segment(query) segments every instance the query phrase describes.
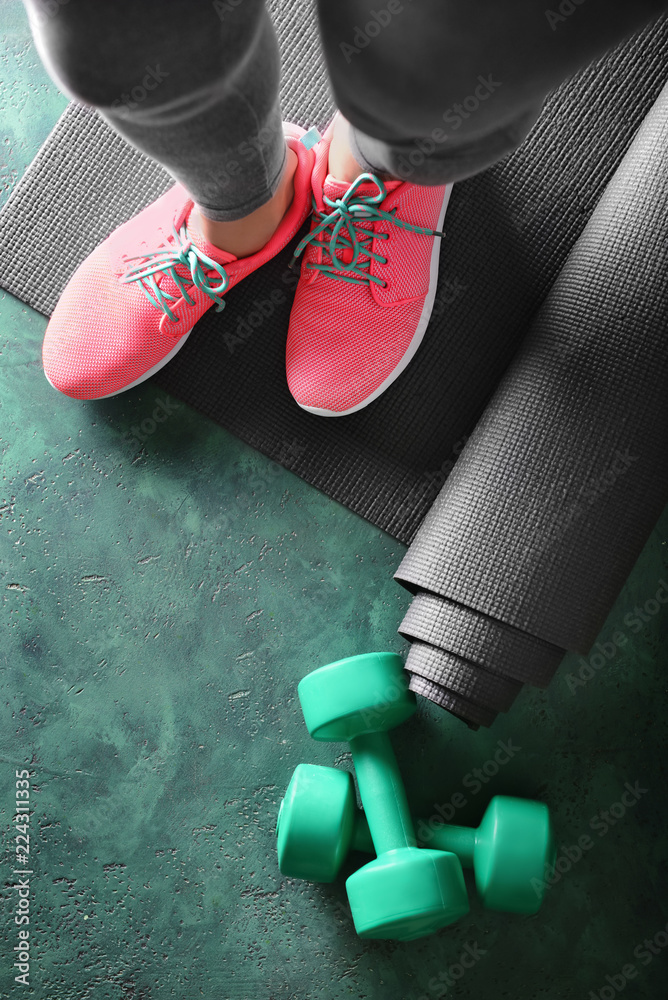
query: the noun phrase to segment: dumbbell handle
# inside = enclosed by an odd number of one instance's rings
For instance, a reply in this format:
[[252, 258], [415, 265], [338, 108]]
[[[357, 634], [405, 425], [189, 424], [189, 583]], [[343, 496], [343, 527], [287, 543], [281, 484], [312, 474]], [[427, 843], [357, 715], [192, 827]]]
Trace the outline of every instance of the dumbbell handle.
[[372, 842], [369, 846], [378, 856], [393, 849], [418, 846], [404, 787], [388, 734], [382, 731], [359, 735], [349, 740], [361, 798], [365, 812], [360, 814]]
[[[432, 834], [428, 842], [421, 838], [416, 838], [421, 846], [427, 846], [432, 849], [447, 851], [456, 854], [464, 867], [473, 867], [474, 862], [473, 858], [477, 832], [475, 828], [438, 823], [430, 826]], [[356, 809], [353, 832], [350, 849], [366, 853], [374, 853], [374, 842], [372, 838], [367, 818], [364, 811]]]

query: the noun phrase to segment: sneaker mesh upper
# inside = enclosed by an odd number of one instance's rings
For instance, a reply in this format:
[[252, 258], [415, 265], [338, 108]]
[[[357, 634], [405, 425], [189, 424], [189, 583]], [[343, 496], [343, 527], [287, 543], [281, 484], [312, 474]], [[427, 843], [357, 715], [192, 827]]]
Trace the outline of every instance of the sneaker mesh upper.
[[[371, 259], [369, 272], [388, 283], [387, 289], [373, 283], [354, 284], [310, 269], [308, 265], [323, 263], [332, 265], [330, 253], [311, 242], [304, 251], [301, 274], [292, 309], [286, 353], [286, 370], [290, 392], [301, 405], [342, 412], [364, 401], [397, 369], [416, 335], [430, 285], [431, 262], [435, 236], [414, 232], [387, 221], [357, 220], [366, 232], [389, 233], [389, 239], [374, 239], [371, 251], [389, 260], [387, 265]], [[436, 230], [446, 191], [445, 186], [427, 187], [396, 181], [385, 183], [387, 198], [376, 207], [388, 213], [396, 208], [396, 217], [412, 225]], [[313, 187], [317, 207], [326, 214], [335, 210], [322, 200], [322, 193], [332, 201], [342, 197], [350, 187], [327, 174], [328, 144], [318, 146]], [[357, 196], [378, 195], [379, 187], [372, 181], [359, 186]], [[356, 267], [370, 259], [361, 252]], [[331, 238], [331, 225], [319, 238]], [[337, 256], [349, 262], [351, 251]], [[346, 275], [346, 270], [337, 267], [335, 274]], [[311, 230], [322, 220], [315, 216]]]

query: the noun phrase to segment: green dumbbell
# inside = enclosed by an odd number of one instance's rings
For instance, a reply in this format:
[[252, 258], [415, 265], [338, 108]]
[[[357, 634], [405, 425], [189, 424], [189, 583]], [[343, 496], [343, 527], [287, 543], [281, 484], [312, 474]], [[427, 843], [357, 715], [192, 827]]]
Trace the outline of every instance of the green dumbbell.
[[[485, 906], [490, 909], [533, 915], [540, 907], [544, 894], [546, 865], [554, 864], [555, 845], [547, 806], [539, 802], [507, 796], [495, 796], [491, 800], [478, 829], [441, 823], [430, 825], [429, 846], [455, 853], [465, 867], [473, 867], [477, 889]], [[331, 882], [336, 878], [349, 849], [373, 853], [373, 845], [366, 816], [357, 808], [352, 775], [346, 770], [301, 763], [296, 769], [280, 806], [276, 830], [280, 872], [287, 875], [312, 881]]]
[[399, 770], [386, 731], [406, 720], [416, 709], [416, 696], [410, 692], [401, 656], [391, 653], [372, 653], [350, 657], [322, 667], [303, 678], [297, 689], [310, 736], [319, 741], [349, 742], [376, 858], [351, 875], [345, 883], [356, 932], [364, 938], [411, 940], [430, 934], [466, 915], [469, 907], [461, 863], [454, 853], [418, 847]]

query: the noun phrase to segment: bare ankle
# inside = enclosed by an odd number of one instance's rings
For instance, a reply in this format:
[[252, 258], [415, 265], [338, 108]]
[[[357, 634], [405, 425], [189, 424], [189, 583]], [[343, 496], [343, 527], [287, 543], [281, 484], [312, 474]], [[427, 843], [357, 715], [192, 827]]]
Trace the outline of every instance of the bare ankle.
[[349, 145], [349, 123], [339, 112], [335, 121], [334, 130], [329, 152], [329, 172], [338, 180], [351, 184], [363, 173], [374, 173], [380, 180], [390, 180], [394, 179], [391, 174], [384, 172], [372, 171], [358, 163], [355, 159]]

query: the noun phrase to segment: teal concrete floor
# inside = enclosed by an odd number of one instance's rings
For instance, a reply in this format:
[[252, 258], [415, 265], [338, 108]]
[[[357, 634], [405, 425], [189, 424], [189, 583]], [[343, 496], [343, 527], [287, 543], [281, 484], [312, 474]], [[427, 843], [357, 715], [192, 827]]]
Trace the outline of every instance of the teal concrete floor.
[[[461, 793], [455, 822], [477, 824], [492, 793], [520, 794], [549, 803], [558, 836], [558, 862], [541, 912], [530, 918], [485, 911], [471, 889], [471, 913], [449, 929], [415, 943], [365, 942], [354, 934], [343, 883], [311, 886], [279, 875], [273, 833], [279, 804], [294, 767], [302, 761], [351, 767], [345, 745], [317, 744], [308, 738], [295, 692], [307, 671], [337, 658], [379, 648], [405, 653], [409, 645], [395, 632], [411, 598], [392, 578], [405, 547], [149, 383], [111, 400], [84, 404], [58, 395], [43, 378], [40, 350], [46, 319], [0, 292], [0, 560], [2, 604], [0, 770], [3, 902], [0, 996], [48, 1000], [167, 1000], [396, 998], [432, 1000], [444, 996], [522, 1000], [626, 996], [665, 998], [668, 917], [666, 866], [667, 615], [656, 598], [668, 595], [668, 511], [658, 524], [601, 633], [602, 653], [588, 667], [569, 655], [546, 693], [527, 689], [491, 729], [474, 733], [423, 698], [417, 715], [392, 736], [415, 814], [431, 815]], [[2, 201], [8, 196], [67, 103], [39, 63], [19, 0], [3, 0], [0, 51], [0, 103], [3, 110]], [[29, 925], [16, 925], [21, 875], [16, 875], [15, 769], [30, 769]], [[19, 929], [29, 927], [29, 987], [14, 982]], [[139, 442], [133, 429], [156, 410], [167, 417]], [[494, 761], [500, 742], [510, 749], [501, 765]]]

